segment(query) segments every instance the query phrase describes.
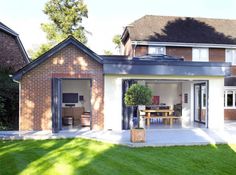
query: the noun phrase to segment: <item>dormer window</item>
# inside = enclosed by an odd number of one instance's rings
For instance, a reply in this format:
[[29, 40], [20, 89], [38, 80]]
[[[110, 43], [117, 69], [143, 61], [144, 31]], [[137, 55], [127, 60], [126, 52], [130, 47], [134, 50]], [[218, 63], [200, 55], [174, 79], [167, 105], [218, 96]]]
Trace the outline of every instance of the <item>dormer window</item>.
[[155, 55], [164, 54], [165, 56], [166, 52], [166, 48], [162, 46], [149, 46], [148, 49], [148, 54], [151, 55]]

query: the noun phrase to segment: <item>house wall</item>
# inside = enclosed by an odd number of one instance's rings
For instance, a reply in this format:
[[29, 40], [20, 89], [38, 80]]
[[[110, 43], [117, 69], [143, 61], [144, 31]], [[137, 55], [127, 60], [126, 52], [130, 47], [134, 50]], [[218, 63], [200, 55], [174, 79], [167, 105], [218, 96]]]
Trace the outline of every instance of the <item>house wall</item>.
[[155, 96], [159, 96], [160, 98], [160, 103], [165, 103], [166, 105], [171, 107], [172, 110], [174, 108], [172, 107], [176, 104], [182, 103], [181, 102], [181, 95], [180, 97], [181, 91], [181, 84], [179, 83], [170, 83], [164, 84], [166, 83], [161, 84], [153, 83], [148, 83], [147, 85], [152, 91], [152, 95]]
[[[187, 80], [209, 80], [209, 116], [208, 114], [209, 120], [209, 128], [214, 128], [218, 129], [223, 127], [224, 121], [224, 110], [223, 105], [224, 101], [223, 97], [224, 81], [224, 77], [196, 77], [192, 76], [190, 77], [184, 76], [186, 77], [176, 76], [152, 76], [132, 75], [128, 76], [110, 75], [105, 75], [104, 80], [105, 91], [104, 98], [104, 128], [107, 129], [117, 130], [121, 130], [122, 126], [122, 79], [156, 79]], [[219, 95], [214, 94], [220, 94]]]
[[53, 77], [62, 78], [87, 78], [92, 79], [91, 109], [92, 115], [92, 129], [102, 129], [104, 124], [103, 103], [103, 69], [102, 65], [98, 63], [83, 52], [73, 45], [69, 45], [64, 48], [54, 55], [53, 55], [48, 59], [40, 65], [28, 72], [23, 76], [20, 82], [21, 89], [20, 94], [20, 119], [19, 126], [20, 130], [51, 130], [52, 128], [51, 96], [51, 80]]
[[166, 47], [166, 54], [169, 55], [178, 57], [183, 58], [184, 58], [185, 61], [192, 61], [192, 48], [188, 47]]
[[[78, 99], [78, 103], [75, 103], [75, 106], [78, 107], [84, 107], [85, 109], [85, 111], [90, 111], [90, 80], [62, 80], [62, 93], [77, 93], [79, 94]], [[83, 96], [84, 97], [84, 101], [83, 102], [79, 101], [79, 96]], [[62, 106], [65, 107], [65, 103], [62, 103]]]
[[134, 56], [138, 57], [139, 56], [143, 56], [148, 54], [148, 47], [146, 46], [138, 45], [133, 47], [135, 47], [135, 52]]
[[15, 71], [21, 68], [27, 64], [27, 63], [24, 59], [23, 55], [19, 46], [17, 42], [16, 41], [15, 37], [4, 32], [0, 30], [0, 67], [13, 69], [13, 71]]
[[128, 38], [123, 48], [124, 49], [123, 54], [129, 56], [129, 57], [133, 57], [133, 50], [130, 38]]
[[[191, 82], [183, 82], [182, 85], [182, 126], [184, 127], [188, 127], [191, 123], [192, 122], [194, 121], [194, 117], [193, 108], [194, 104], [192, 103], [194, 103], [193, 88], [193, 83]], [[187, 94], [188, 98], [187, 99], [187, 103], [184, 102], [184, 97], [185, 99], [184, 95]]]
[[224, 119], [227, 120], [236, 120], [236, 109], [224, 109]]
[[224, 79], [222, 78], [215, 78], [209, 81], [208, 104], [208, 111], [209, 115], [208, 120], [208, 124], [209, 128], [213, 128], [217, 129], [220, 128], [220, 129], [224, 127]]
[[215, 48], [210, 48], [209, 51], [209, 61], [212, 62], [225, 62], [225, 49]]
[[[190, 47], [174, 47], [167, 46], [166, 49], [166, 54], [172, 56], [181, 57], [179, 58], [184, 58], [185, 61], [192, 61], [192, 48]], [[225, 62], [225, 49], [217, 48], [209, 48], [209, 61], [214, 62]], [[135, 53], [136, 56], [142, 56], [148, 54], [148, 46], [141, 45], [137, 45], [139, 46], [136, 46]], [[236, 73], [236, 69], [235, 67], [235, 71]]]

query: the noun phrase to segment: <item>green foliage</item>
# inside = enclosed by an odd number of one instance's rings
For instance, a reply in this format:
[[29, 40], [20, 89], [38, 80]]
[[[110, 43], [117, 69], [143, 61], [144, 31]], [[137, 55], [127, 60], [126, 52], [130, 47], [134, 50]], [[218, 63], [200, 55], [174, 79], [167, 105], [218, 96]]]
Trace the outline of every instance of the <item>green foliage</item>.
[[119, 35], [115, 35], [112, 40], [112, 41], [115, 45], [115, 47], [121, 55], [121, 35], [117, 34]]
[[36, 53], [31, 54], [33, 58], [37, 57], [47, 51], [55, 45], [71, 35], [78, 39], [81, 43], [86, 44], [87, 42], [86, 31], [84, 27], [82, 26], [82, 22], [84, 18], [88, 18], [88, 12], [87, 7], [83, 0], [49, 0], [45, 5], [43, 12], [49, 17], [50, 22], [41, 24], [42, 31], [43, 30], [46, 34], [46, 36], [49, 42], [47, 44], [43, 44], [40, 48], [34, 52]]
[[132, 106], [143, 105], [147, 105], [151, 103], [152, 92], [151, 91], [148, 87], [141, 85], [137, 84], [133, 84], [127, 91], [125, 94], [125, 96], [124, 101], [127, 106]]
[[104, 54], [107, 55], [113, 55], [113, 53], [109, 50], [104, 50]]
[[0, 130], [7, 130], [18, 129], [18, 110], [19, 112], [18, 103], [18, 99], [19, 93], [18, 94], [19, 87], [18, 89], [18, 84], [12, 81], [12, 80], [9, 76], [9, 71], [4, 70], [0, 70]]
[[37, 58], [49, 50], [53, 47], [53, 44], [49, 43], [45, 43], [47, 44], [42, 44], [37, 50], [33, 51], [34, 50], [29, 50], [28, 52], [31, 58], [32, 60], [33, 58], [33, 60]]

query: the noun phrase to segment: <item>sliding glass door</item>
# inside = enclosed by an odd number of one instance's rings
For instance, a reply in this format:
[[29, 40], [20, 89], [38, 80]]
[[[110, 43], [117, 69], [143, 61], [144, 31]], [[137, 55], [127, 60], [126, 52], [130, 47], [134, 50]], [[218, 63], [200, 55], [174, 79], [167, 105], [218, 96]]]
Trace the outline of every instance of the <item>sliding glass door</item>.
[[197, 122], [204, 123], [206, 122], [207, 110], [207, 92], [206, 83], [197, 83], [199, 84], [194, 84], [194, 121]]

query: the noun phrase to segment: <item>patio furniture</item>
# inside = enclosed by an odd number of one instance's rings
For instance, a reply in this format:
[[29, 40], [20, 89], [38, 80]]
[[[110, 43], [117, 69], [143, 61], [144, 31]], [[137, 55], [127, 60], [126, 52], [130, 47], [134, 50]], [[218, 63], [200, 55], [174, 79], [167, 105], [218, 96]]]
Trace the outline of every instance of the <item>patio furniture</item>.
[[[145, 112], [144, 118], [146, 119], [147, 123], [147, 127], [151, 126], [150, 125], [150, 120], [155, 118], [158, 119], [164, 119], [168, 120], [171, 126], [172, 126], [173, 122], [173, 119], [177, 119], [181, 117], [179, 117], [171, 114], [175, 111], [174, 110], [166, 109], [158, 109], [156, 110], [140, 110], [140, 112]], [[154, 113], [157, 115], [153, 115]], [[152, 113], [152, 116], [151, 114]]]
[[84, 112], [81, 116], [81, 126], [90, 126], [90, 112]]

